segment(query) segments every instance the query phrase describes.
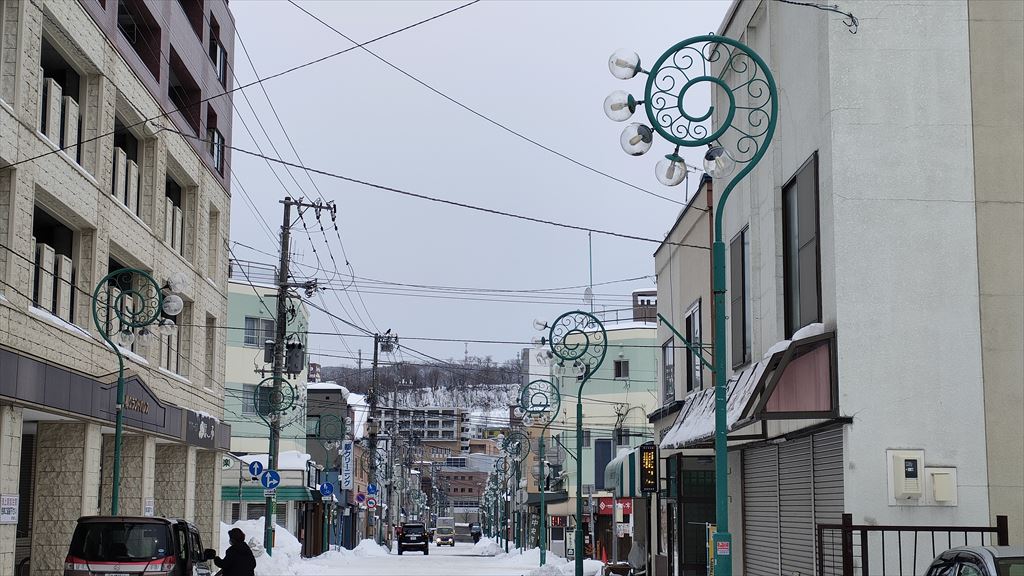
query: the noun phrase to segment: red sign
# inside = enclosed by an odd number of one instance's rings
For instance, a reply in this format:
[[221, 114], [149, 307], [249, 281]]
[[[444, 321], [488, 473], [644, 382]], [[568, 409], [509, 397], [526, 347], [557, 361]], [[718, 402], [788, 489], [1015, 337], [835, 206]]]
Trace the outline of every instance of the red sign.
[[[597, 505], [599, 515], [612, 515], [614, 498], [602, 497]], [[633, 504], [632, 499], [624, 498], [617, 501], [620, 506], [624, 515], [633, 515]]]
[[551, 516], [550, 518], [552, 527], [566, 527], [566, 516]]
[[716, 543], [717, 549], [717, 554], [720, 556], [726, 556], [730, 555], [730, 541], [720, 541]]

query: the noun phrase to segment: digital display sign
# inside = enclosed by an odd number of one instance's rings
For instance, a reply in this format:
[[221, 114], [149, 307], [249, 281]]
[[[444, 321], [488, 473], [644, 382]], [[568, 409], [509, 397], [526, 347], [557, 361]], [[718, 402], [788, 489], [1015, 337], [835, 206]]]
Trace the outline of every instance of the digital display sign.
[[639, 467], [640, 471], [639, 484], [641, 493], [654, 493], [658, 491], [659, 484], [658, 479], [658, 464], [657, 445], [652, 443], [644, 444], [639, 447]]

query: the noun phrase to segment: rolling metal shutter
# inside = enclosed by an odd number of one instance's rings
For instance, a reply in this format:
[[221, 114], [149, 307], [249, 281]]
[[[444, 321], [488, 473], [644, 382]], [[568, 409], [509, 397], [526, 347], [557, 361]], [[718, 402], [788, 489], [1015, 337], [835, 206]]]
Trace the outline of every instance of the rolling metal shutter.
[[246, 520], [257, 520], [265, 516], [266, 508], [265, 503], [246, 503]]
[[746, 576], [767, 576], [780, 574], [779, 530], [778, 450], [775, 445], [743, 451], [743, 545]]
[[779, 446], [779, 513], [781, 565], [782, 574], [814, 574], [814, 497], [812, 445], [810, 436], [801, 439], [789, 441]]
[[[843, 426], [817, 434], [813, 438], [814, 474], [814, 524], [839, 524], [844, 511], [843, 448]], [[829, 573], [828, 568], [840, 568], [839, 558], [825, 557], [826, 573]]]

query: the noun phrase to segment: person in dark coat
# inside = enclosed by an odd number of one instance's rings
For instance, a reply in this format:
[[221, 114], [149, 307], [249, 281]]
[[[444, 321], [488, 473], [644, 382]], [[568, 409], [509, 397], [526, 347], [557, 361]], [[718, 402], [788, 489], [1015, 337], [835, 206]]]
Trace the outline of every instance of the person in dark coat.
[[238, 528], [233, 528], [228, 532], [230, 544], [223, 558], [217, 556], [213, 560], [217, 567], [221, 568], [221, 576], [254, 576], [256, 562], [252, 551], [246, 542], [244, 532]]

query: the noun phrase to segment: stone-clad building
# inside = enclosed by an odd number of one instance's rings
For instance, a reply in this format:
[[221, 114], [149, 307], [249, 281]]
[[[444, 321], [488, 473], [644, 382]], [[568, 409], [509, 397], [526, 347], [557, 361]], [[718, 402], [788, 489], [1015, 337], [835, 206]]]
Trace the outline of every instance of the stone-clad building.
[[[93, 325], [93, 292], [109, 271], [127, 267], [148, 271], [161, 285], [176, 273], [185, 274], [184, 309], [171, 319], [177, 327], [173, 334], [154, 334], [125, 345], [127, 387], [120, 501], [120, 514], [182, 517], [197, 522], [206, 545], [217, 545], [220, 515], [221, 451], [227, 448], [231, 430], [223, 425], [224, 333], [216, 328], [225, 324], [230, 180], [225, 142], [231, 141], [231, 99], [216, 96], [231, 88], [228, 70], [235, 31], [226, 0], [24, 0], [0, 1], [0, 419], [0, 492], [7, 503], [17, 499], [17, 524], [0, 524], [0, 574], [60, 575], [77, 517], [110, 512], [118, 360]], [[107, 285], [98, 292], [107, 294], [125, 286]]]

